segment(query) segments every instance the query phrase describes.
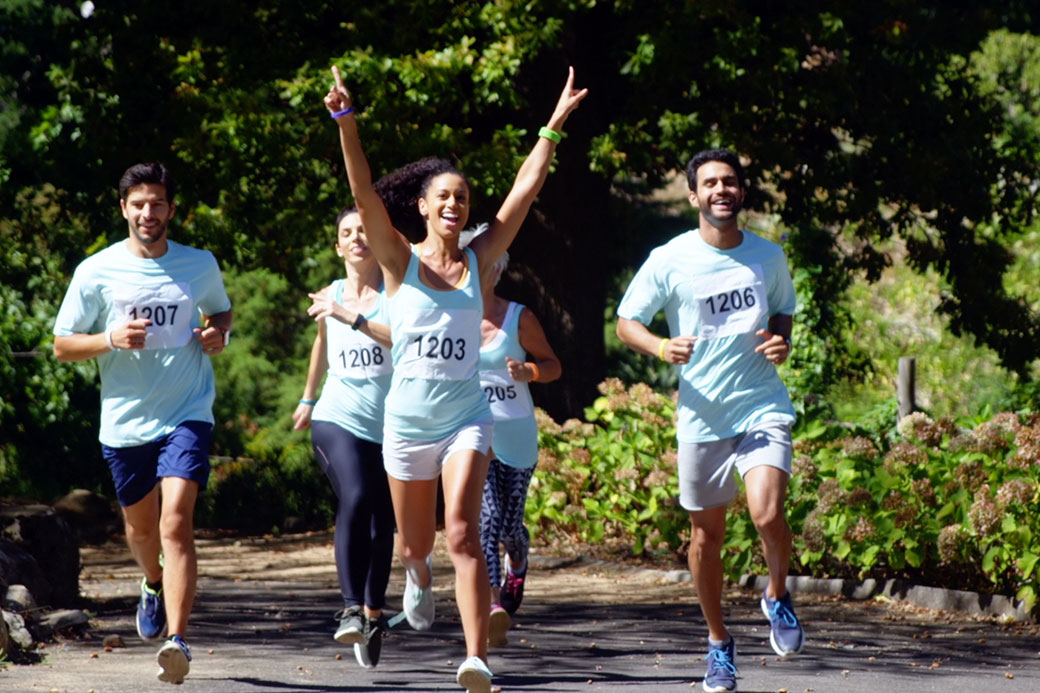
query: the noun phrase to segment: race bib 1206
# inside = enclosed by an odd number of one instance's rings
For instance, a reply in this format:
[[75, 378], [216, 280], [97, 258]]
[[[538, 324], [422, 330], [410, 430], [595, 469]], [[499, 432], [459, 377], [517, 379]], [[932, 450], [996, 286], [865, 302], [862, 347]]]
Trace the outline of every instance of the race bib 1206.
[[767, 312], [767, 293], [761, 265], [746, 265], [735, 268], [692, 278], [691, 283], [698, 319], [698, 337], [704, 339], [718, 338], [757, 331]]

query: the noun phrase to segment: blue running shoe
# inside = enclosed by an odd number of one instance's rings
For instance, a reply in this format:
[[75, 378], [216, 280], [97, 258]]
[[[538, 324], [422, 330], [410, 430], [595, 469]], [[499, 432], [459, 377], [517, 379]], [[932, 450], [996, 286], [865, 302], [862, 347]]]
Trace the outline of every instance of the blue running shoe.
[[161, 637], [166, 627], [166, 616], [163, 596], [161, 587], [157, 592], [148, 587], [147, 580], [142, 577], [140, 600], [137, 608], [136, 625], [139, 636], [146, 641], [151, 641]]
[[176, 684], [182, 684], [190, 668], [191, 654], [188, 646], [181, 636], [175, 634], [166, 641], [157, 653], [157, 661], [160, 667], [158, 677], [160, 681]]
[[737, 690], [736, 676], [737, 670], [735, 663], [735, 642], [731, 636], [729, 641], [721, 647], [712, 646], [709, 642], [709, 651], [706, 658], [707, 668], [705, 676], [702, 682], [702, 689], [708, 693], [717, 693], [732, 692]]
[[770, 622], [770, 643], [775, 652], [782, 657], [800, 652], [804, 643], [804, 631], [794, 612], [789, 590], [780, 600], [769, 599], [764, 591], [761, 600], [761, 609]]

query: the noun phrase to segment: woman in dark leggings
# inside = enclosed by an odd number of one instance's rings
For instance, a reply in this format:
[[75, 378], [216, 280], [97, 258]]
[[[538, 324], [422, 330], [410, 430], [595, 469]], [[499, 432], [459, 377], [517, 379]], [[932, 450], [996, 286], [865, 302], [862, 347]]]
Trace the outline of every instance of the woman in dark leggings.
[[[383, 405], [392, 372], [382, 273], [367, 244], [358, 211], [350, 207], [338, 216], [336, 252], [344, 261], [346, 275], [319, 293], [309, 294], [313, 302], [307, 312], [318, 321], [319, 331], [313, 344], [305, 389], [292, 421], [296, 430], [311, 428], [314, 453], [338, 498], [335, 531], [335, 555], [344, 608], [336, 613], [337, 626], [334, 637], [340, 643], [353, 644], [358, 663], [366, 668], [377, 665], [387, 621], [382, 614], [391, 566], [394, 537], [393, 507], [382, 459]], [[326, 371], [328, 375], [319, 400], [315, 395]]]

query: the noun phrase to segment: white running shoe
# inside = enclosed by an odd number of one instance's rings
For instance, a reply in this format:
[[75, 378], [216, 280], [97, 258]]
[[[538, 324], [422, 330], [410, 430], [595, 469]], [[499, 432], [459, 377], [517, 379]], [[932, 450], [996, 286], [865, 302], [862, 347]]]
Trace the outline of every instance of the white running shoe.
[[432, 626], [435, 615], [435, 606], [432, 588], [433, 584], [432, 555], [427, 556], [426, 562], [430, 577], [429, 583], [425, 588], [419, 587], [415, 578], [410, 571], [406, 569], [406, 585], [403, 598], [403, 609], [410, 627], [418, 631], [427, 630]]
[[476, 655], [465, 660], [460, 666], [457, 673], [457, 683], [469, 693], [490, 693], [493, 674], [484, 662]]
[[182, 684], [190, 668], [191, 654], [187, 643], [178, 635], [174, 635], [167, 639], [157, 653], [157, 660], [160, 670], [157, 675], [160, 681], [176, 684]]

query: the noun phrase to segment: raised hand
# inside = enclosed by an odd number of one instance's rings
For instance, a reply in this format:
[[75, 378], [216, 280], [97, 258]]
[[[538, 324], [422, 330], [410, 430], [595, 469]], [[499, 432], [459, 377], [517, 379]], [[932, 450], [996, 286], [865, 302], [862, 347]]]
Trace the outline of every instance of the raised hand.
[[347, 109], [352, 106], [352, 100], [349, 92], [344, 85], [339, 71], [337, 66], [332, 66], [331, 71], [334, 78], [334, 82], [330, 87], [328, 94], [324, 98], [324, 102], [330, 113], [336, 113]]
[[575, 72], [571, 65], [568, 69], [568, 76], [548, 125], [551, 129], [559, 131], [571, 112], [575, 110], [588, 93], [588, 88], [578, 90], [574, 89]]

